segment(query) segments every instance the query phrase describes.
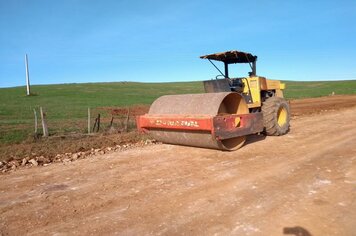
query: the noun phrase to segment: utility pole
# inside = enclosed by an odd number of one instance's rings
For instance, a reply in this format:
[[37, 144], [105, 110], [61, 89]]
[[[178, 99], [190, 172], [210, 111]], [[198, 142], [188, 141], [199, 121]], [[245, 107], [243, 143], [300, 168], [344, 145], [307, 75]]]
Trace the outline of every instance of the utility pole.
[[28, 57], [26, 53], [25, 55], [25, 60], [26, 76], [26, 80], [27, 90], [27, 94], [25, 95], [29, 96], [30, 94], [30, 87], [29, 74], [28, 61]]

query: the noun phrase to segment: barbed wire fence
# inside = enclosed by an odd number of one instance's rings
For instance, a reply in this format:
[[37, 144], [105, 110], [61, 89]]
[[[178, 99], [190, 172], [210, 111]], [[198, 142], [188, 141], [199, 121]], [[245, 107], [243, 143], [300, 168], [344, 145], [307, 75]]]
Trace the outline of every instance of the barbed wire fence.
[[[87, 107], [76, 111], [70, 112], [67, 114], [58, 114], [61, 109], [54, 107], [38, 106], [32, 109], [33, 122], [32, 123], [33, 131], [36, 138], [43, 137], [74, 135], [94, 135], [100, 133], [108, 133], [112, 134], [117, 133], [126, 133], [136, 129], [136, 116], [144, 113], [145, 108], [117, 107], [103, 108]], [[69, 115], [73, 112], [73, 116]]]

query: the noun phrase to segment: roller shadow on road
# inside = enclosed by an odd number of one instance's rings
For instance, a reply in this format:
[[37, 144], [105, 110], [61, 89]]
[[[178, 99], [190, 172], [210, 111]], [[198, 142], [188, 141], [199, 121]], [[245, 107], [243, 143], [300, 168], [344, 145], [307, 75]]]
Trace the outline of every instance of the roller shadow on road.
[[252, 135], [248, 135], [246, 141], [244, 145], [246, 146], [247, 145], [252, 144], [252, 143], [261, 141], [265, 139], [267, 137], [264, 135], [260, 135], [254, 134]]
[[304, 236], [312, 236], [312, 235], [309, 231], [304, 228], [299, 226], [294, 226], [296, 227], [284, 227], [283, 230], [283, 234], [287, 235]]

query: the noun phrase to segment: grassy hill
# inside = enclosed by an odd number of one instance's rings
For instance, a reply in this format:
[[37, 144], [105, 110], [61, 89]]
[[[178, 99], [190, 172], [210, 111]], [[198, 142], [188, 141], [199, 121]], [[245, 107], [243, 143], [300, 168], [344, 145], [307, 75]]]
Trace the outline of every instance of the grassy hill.
[[[201, 82], [150, 83], [117, 82], [115, 83], [98, 83], [76, 84], [44, 85], [40, 85], [32, 86], [32, 90], [33, 96], [25, 96], [25, 87], [3, 88], [0, 89], [0, 144], [18, 142], [24, 139], [30, 135], [33, 129], [33, 109], [41, 106], [45, 108], [52, 131], [60, 128], [62, 132], [85, 130], [85, 125], [87, 114], [87, 108], [114, 107], [124, 107], [141, 104], [150, 104], [158, 97], [165, 94], [173, 94], [198, 93], [203, 92], [203, 87]], [[356, 94], [356, 80], [352, 81], [310, 82], [297, 82], [285, 81], [287, 88], [285, 93], [286, 99], [292, 99], [310, 97], [326, 96], [333, 92], [336, 94]]]

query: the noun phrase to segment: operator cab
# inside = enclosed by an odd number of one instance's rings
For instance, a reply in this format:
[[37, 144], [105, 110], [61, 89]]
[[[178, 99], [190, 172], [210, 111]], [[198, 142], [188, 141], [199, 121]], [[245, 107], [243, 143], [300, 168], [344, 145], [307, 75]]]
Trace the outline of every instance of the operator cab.
[[[253, 77], [256, 76], [256, 66], [257, 56], [255, 56], [250, 53], [243, 52], [234, 50], [229, 51], [218, 53], [201, 56], [200, 58], [204, 59], [208, 59], [211, 64], [220, 72], [220, 75], [216, 76], [216, 80], [204, 81], [205, 92], [226, 92], [231, 91], [242, 92], [244, 84], [242, 80], [247, 78], [241, 77], [231, 78], [229, 75], [229, 64], [245, 63], [249, 64], [251, 68], [251, 72], [249, 72], [249, 77]], [[224, 74], [212, 61], [212, 60], [224, 62]]]

